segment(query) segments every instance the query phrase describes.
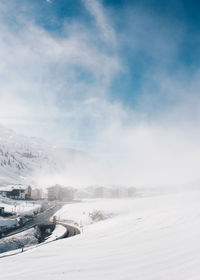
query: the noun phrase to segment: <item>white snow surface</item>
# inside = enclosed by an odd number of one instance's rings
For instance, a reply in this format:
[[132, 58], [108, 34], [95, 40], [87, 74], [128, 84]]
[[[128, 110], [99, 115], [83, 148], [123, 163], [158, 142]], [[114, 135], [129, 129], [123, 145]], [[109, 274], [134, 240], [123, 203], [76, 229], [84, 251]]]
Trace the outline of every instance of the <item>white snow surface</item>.
[[32, 228], [27, 230], [12, 236], [6, 237], [2, 239], [0, 239], [0, 252], [4, 252], [17, 249], [17, 248], [21, 248], [25, 246], [30, 246], [36, 244], [38, 244], [38, 240], [36, 236], [37, 230], [34, 228]]
[[62, 237], [67, 231], [66, 227], [62, 226], [64, 225], [57, 224], [54, 230], [51, 235], [47, 238], [45, 242], [49, 242], [57, 239], [58, 238]]
[[[137, 198], [128, 200], [93, 200], [80, 203], [66, 205], [56, 214], [62, 219], [74, 219], [79, 223], [83, 215], [86, 219], [83, 234], [67, 239], [56, 241], [15, 256], [0, 259], [0, 264], [1, 278], [7, 280], [46, 279], [95, 280], [101, 279], [112, 280], [130, 280], [134, 279], [139, 280], [189, 280], [200, 279], [200, 268], [199, 264], [200, 254], [200, 192], [186, 192], [184, 193], [163, 195], [161, 196]], [[109, 214], [110, 218], [104, 220], [90, 225], [87, 218], [89, 213], [94, 210], [99, 210]]]
[[[0, 207], [4, 207], [5, 212], [9, 212], [13, 213], [13, 212], [17, 214], [18, 215], [33, 215], [35, 211], [36, 212], [39, 212], [41, 208], [41, 204], [38, 202], [32, 201], [14, 200], [5, 197], [1, 197], [0, 195]], [[0, 224], [1, 226], [1, 222], [0, 220]], [[6, 219], [4, 218], [3, 218], [4, 220]]]

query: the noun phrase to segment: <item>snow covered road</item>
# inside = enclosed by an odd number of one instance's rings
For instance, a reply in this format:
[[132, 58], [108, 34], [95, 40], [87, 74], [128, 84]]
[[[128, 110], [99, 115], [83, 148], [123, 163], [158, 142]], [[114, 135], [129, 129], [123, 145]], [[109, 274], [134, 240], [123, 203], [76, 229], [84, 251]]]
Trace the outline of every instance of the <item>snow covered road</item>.
[[[109, 280], [114, 279], [159, 280], [199, 280], [200, 270], [200, 192], [189, 192], [181, 194], [171, 194], [162, 196], [138, 198], [131, 200], [100, 200], [74, 204], [64, 206], [59, 212], [61, 218], [69, 218], [69, 216], [78, 222], [85, 217], [84, 233], [71, 238], [57, 241], [21, 254], [0, 260], [0, 269], [2, 279], [10, 280], [17, 279], [64, 279], [79, 280], [77, 279], [93, 280], [104, 279]], [[89, 213], [95, 209], [109, 213], [110, 218], [91, 225], [87, 219]]]

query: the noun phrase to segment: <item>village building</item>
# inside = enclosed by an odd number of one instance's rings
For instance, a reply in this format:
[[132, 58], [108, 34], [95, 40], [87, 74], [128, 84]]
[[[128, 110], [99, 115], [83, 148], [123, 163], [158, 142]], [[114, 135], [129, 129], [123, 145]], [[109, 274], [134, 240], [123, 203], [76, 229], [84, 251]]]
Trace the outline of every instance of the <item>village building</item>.
[[136, 190], [134, 187], [129, 187], [128, 190], [128, 197], [132, 197], [135, 196]]
[[31, 199], [36, 200], [40, 200], [42, 198], [42, 194], [40, 189], [32, 189], [31, 195]]
[[4, 207], [0, 207], [0, 216], [4, 216]]
[[28, 186], [27, 190], [26, 188], [26, 199], [38, 200], [43, 199], [44, 195], [43, 197], [43, 193], [42, 189], [36, 188], [32, 188], [31, 186]]
[[1, 196], [13, 199], [20, 200], [26, 200], [24, 199], [30, 200], [28, 199], [34, 200], [38, 200], [43, 199], [43, 192], [42, 190], [37, 188], [33, 188], [30, 186], [27, 187], [22, 185], [10, 185], [8, 186], [0, 187], [0, 194]]
[[104, 187], [96, 187], [94, 190], [94, 197], [97, 198], [103, 198], [104, 196]]
[[113, 187], [111, 190], [111, 194], [112, 198], [119, 198], [120, 196], [120, 191], [118, 187]]
[[77, 199], [88, 198], [127, 198], [135, 196], [136, 190], [134, 187], [120, 186], [115, 185], [109, 186], [102, 186], [95, 185], [87, 187], [86, 187], [76, 192], [76, 197]]
[[13, 199], [25, 199], [26, 197], [26, 192], [25, 194], [26, 188], [24, 186], [20, 185], [10, 185], [3, 188], [0, 188], [0, 195]]
[[32, 188], [33, 187], [29, 186], [28, 187], [26, 190], [26, 199], [31, 199], [31, 196]]
[[61, 186], [59, 185], [54, 185], [56, 186], [52, 186], [48, 188], [48, 199], [49, 201], [60, 200], [60, 192]]
[[74, 197], [75, 189], [71, 187], [65, 187], [57, 184], [57, 185], [52, 186], [48, 188], [48, 200], [51, 201], [57, 200], [62, 201], [70, 201], [74, 199]]
[[80, 193], [82, 196], [82, 198], [103, 198], [107, 197], [108, 193], [107, 188], [103, 186], [95, 185], [91, 186], [90, 186], [86, 188], [85, 189], [80, 191], [80, 190], [78, 191], [77, 196], [79, 198], [81, 198]]

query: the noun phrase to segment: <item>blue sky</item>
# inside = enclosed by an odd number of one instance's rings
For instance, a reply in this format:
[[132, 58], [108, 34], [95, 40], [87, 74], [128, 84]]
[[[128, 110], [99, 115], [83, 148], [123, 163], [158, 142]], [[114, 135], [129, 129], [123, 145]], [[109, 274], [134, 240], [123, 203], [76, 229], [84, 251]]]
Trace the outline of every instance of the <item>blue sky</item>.
[[[200, 5], [198, 1], [151, 1], [100, 1], [111, 26], [116, 34], [117, 46], [116, 50], [97, 39], [97, 43], [103, 48], [107, 48], [107, 52], [114, 52], [119, 58], [124, 69], [115, 74], [110, 84], [109, 98], [113, 100], [119, 99], [126, 106], [137, 107], [140, 96], [144, 83], [148, 82], [149, 86], [148, 90], [150, 95], [159, 89], [158, 84], [149, 77], [148, 73], [158, 67], [164, 72], [173, 76], [182, 71], [189, 75], [199, 67], [199, 36], [200, 18], [198, 13]], [[82, 1], [77, 1], [62, 0], [58, 1], [36, 1], [32, 1], [30, 15], [33, 21], [56, 36], [64, 37], [63, 26], [75, 22], [85, 25], [94, 32], [98, 34], [99, 30], [95, 30], [95, 18], [88, 11]], [[79, 77], [90, 82], [93, 80], [93, 74], [85, 69], [76, 69]], [[166, 106], [171, 105], [171, 100], [164, 94], [158, 100], [161, 106]]]
[[[191, 174], [191, 178], [197, 177], [198, 169], [190, 167], [189, 163], [196, 160], [195, 155], [199, 153], [200, 95], [200, 43], [199, 30], [200, 32], [199, 1], [174, 1], [150, 0], [146, 1], [56, 0], [21, 1], [13, 0], [9, 1], [3, 0], [0, 4], [0, 25], [1, 29], [0, 42], [0, 115], [1, 123], [25, 135], [42, 137], [54, 145], [74, 148], [86, 151], [97, 156], [113, 159], [123, 162], [123, 159], [142, 176], [144, 169], [150, 178], [158, 169], [167, 181], [167, 171], [173, 173], [174, 166], [180, 166], [177, 178], [184, 172]], [[126, 176], [127, 165], [120, 166]], [[182, 165], [184, 156], [187, 164]]]
[[[175, 79], [177, 85], [187, 78], [187, 87], [199, 69], [199, 38], [200, 18], [198, 14], [199, 5], [198, 1], [127, 1], [83, 1], [57, 0], [21, 1], [20, 6], [18, 1], [13, 0], [8, 3], [2, 0], [2, 24], [23, 45], [23, 38], [17, 38], [28, 32], [28, 28], [35, 28], [37, 34], [33, 34], [32, 38], [26, 38], [28, 51], [32, 52], [32, 58], [37, 48], [44, 48], [37, 56], [43, 56], [43, 50], [47, 54], [49, 50], [45, 49], [45, 43], [38, 33], [43, 31], [48, 39], [61, 44], [66, 40], [66, 46], [68, 39], [75, 38], [76, 42], [84, 42], [85, 49], [79, 58], [75, 53], [71, 62], [61, 61], [58, 57], [52, 62], [47, 56], [46, 61], [49, 65], [47, 71], [37, 73], [37, 67], [29, 73], [30, 77], [26, 77], [26, 72], [24, 80], [33, 79], [43, 88], [46, 93], [27, 93], [23, 96], [21, 89], [22, 102], [33, 99], [33, 102], [45, 102], [46, 96], [50, 96], [56, 104], [58, 111], [63, 111], [68, 105], [72, 106], [90, 97], [102, 95], [110, 103], [119, 103], [126, 108], [146, 114], [151, 119], [156, 111], [168, 110], [186, 97], [171, 93], [168, 88], [163, 88], [160, 79], [166, 79], [171, 82]], [[101, 55], [105, 59], [107, 68], [104, 72], [92, 66], [92, 56]], [[91, 62], [80, 61], [86, 51], [91, 58]], [[48, 87], [54, 88], [56, 96], [52, 97]], [[96, 94], [90, 94], [94, 87], [98, 88]], [[65, 124], [65, 120], [58, 117], [59, 123]], [[21, 64], [25, 63], [27, 68], [29, 62], [24, 60]], [[69, 86], [67, 95], [64, 88]], [[31, 40], [35, 41], [35, 46], [31, 45]], [[72, 51], [73, 45], [66, 52]], [[40, 96], [39, 101], [36, 95]], [[112, 65], [109, 70], [109, 64]]]

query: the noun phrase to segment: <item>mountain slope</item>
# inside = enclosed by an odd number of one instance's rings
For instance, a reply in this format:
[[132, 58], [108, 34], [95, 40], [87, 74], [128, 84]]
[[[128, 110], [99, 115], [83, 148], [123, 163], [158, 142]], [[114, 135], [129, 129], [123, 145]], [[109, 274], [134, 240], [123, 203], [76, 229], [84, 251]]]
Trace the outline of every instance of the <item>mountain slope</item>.
[[0, 126], [0, 185], [4, 185], [18, 183], [27, 183], [31, 181], [34, 181], [36, 174], [45, 173], [49, 174], [60, 172], [65, 168], [67, 164], [77, 160], [85, 159], [86, 155], [83, 153], [75, 150], [69, 149], [59, 149], [52, 146], [40, 139], [31, 137], [26, 137], [18, 134], [13, 131], [2, 126]]

